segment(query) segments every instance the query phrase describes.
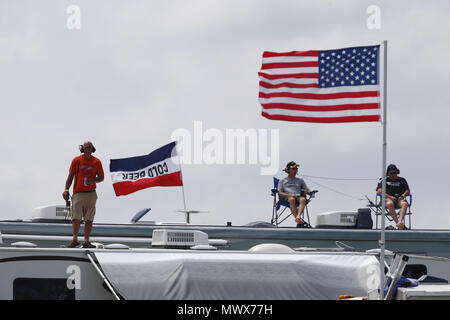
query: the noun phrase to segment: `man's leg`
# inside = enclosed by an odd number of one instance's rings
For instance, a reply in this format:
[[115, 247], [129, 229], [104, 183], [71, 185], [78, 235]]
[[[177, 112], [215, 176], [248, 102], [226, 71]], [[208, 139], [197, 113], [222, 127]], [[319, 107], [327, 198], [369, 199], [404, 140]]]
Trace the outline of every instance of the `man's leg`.
[[73, 233], [73, 241], [76, 242], [77, 242], [78, 234], [80, 228], [81, 220], [77, 219], [73, 219], [72, 221]]
[[88, 220], [85, 220], [84, 227], [84, 242], [87, 243], [89, 242], [90, 237], [92, 229], [93, 222]]
[[84, 228], [84, 243], [89, 245], [89, 241], [92, 230], [94, 217], [95, 215], [96, 210], [95, 208], [96, 204], [97, 196], [95, 192], [91, 192], [93, 193], [88, 194], [88, 196], [85, 206], [86, 204], [86, 212], [84, 216], [85, 225]]
[[300, 197], [299, 200], [298, 214], [297, 217], [302, 221], [299, 223], [303, 222], [303, 215], [304, 209], [306, 205], [306, 198], [302, 197]]
[[400, 208], [399, 217], [398, 221], [397, 226], [399, 229], [404, 229], [404, 220], [408, 206], [408, 204], [406, 201], [402, 200], [401, 200], [399, 204]]
[[69, 247], [74, 247], [78, 242], [78, 233], [80, 228], [82, 215], [82, 207], [80, 203], [80, 194], [78, 193], [73, 195], [72, 200], [72, 205], [71, 216], [72, 220], [73, 238], [72, 242], [69, 245]]
[[386, 201], [386, 207], [388, 210], [395, 223], [398, 224], [399, 220], [398, 222], [397, 213], [395, 211], [395, 205], [393, 201], [389, 199], [387, 200]]
[[295, 197], [289, 197], [287, 201], [289, 202], [291, 212], [294, 218], [297, 223], [301, 223], [301, 220], [299, 219], [296, 205], [296, 201]]

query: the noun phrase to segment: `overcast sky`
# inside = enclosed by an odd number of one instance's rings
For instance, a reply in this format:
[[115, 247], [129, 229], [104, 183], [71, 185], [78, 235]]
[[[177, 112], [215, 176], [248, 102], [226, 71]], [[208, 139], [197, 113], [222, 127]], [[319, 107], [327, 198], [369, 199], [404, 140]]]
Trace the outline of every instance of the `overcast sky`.
[[[394, 162], [408, 181], [413, 195], [413, 228], [450, 228], [449, 179], [449, 110], [450, 3], [446, 1], [297, 1], [242, 0], [124, 1], [99, 0], [45, 1], [3, 0], [0, 4], [0, 145], [2, 152], [0, 190], [0, 219], [30, 219], [34, 207], [49, 204], [64, 204], [62, 194], [71, 160], [79, 154], [78, 145], [90, 139], [98, 150], [95, 154], [103, 163], [106, 179], [98, 185], [97, 222], [129, 222], [136, 212], [147, 207], [153, 208], [145, 219], [160, 221], [184, 221], [184, 215], [175, 211], [184, 208], [181, 187], [146, 189], [124, 197], [115, 197], [109, 171], [109, 160], [146, 154], [169, 142], [175, 129], [186, 129], [194, 134], [195, 121], [200, 121], [204, 130], [217, 129], [224, 133], [228, 129], [279, 131], [279, 171], [274, 175], [280, 178], [286, 176], [281, 170], [289, 160], [300, 163], [299, 177], [303, 176], [309, 187], [320, 191], [309, 207], [312, 225], [319, 213], [338, 210], [355, 210], [366, 206], [364, 195], [374, 198], [376, 185], [382, 169], [382, 123], [318, 124], [271, 121], [262, 117], [258, 96], [259, 72], [263, 51], [317, 50], [376, 44], [388, 40], [387, 164]], [[270, 221], [272, 176], [260, 174], [261, 164], [183, 164], [184, 190], [188, 209], [210, 211], [192, 216], [192, 223], [223, 224], [230, 220], [235, 225], [256, 221]], [[379, 29], [368, 29], [367, 20], [374, 16], [366, 11], [371, 4], [379, 7]], [[72, 6], [79, 9], [79, 29], [74, 27]], [[292, 218], [285, 226], [294, 225]]]

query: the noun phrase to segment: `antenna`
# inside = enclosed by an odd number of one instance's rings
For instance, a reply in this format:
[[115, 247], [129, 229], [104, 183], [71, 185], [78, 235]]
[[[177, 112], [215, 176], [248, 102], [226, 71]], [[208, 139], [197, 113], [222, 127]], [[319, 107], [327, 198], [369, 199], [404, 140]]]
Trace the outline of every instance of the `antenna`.
[[190, 214], [195, 213], [195, 214], [198, 213], [208, 213], [209, 211], [190, 210], [178, 210], [177, 212], [185, 213], [186, 221], [186, 223], [190, 224]]

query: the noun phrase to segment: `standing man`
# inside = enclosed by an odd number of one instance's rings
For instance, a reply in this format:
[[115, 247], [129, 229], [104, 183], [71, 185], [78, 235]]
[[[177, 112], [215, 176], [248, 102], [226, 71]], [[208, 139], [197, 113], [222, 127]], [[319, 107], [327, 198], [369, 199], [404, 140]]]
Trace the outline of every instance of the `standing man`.
[[91, 154], [96, 150], [91, 141], [87, 141], [82, 145], [80, 145], [80, 152], [83, 154], [74, 158], [71, 163], [68, 176], [65, 185], [65, 189], [62, 195], [66, 201], [70, 198], [69, 189], [74, 179], [72, 203], [72, 210], [71, 214], [72, 218], [73, 236], [73, 240], [69, 243], [68, 248], [74, 248], [80, 244], [78, 241], [78, 232], [80, 228], [81, 220], [83, 217], [85, 222], [83, 248], [96, 248], [89, 241], [95, 214], [95, 208], [97, 197], [95, 189], [97, 183], [104, 181], [104, 174], [101, 161]]
[[[396, 224], [398, 229], [401, 230], [405, 229], [404, 220], [408, 206], [408, 202], [404, 199], [410, 194], [410, 190], [407, 181], [403, 178], [397, 175], [401, 172], [394, 164], [390, 164], [387, 168], [386, 189], [386, 207]], [[377, 193], [380, 194], [382, 193], [382, 182], [380, 181], [377, 186]], [[399, 216], [398, 218], [395, 209], [400, 209]]]
[[[291, 212], [295, 219], [297, 223], [297, 227], [310, 227], [307, 223], [303, 221], [302, 215], [307, 202], [306, 197], [307, 193], [311, 192], [308, 188], [306, 184], [303, 179], [296, 177], [298, 170], [299, 165], [292, 161], [285, 166], [287, 167], [283, 170], [289, 175], [287, 177], [281, 180], [278, 185], [278, 192], [280, 197], [285, 199], [289, 203]], [[297, 204], [299, 205], [297, 209]]]

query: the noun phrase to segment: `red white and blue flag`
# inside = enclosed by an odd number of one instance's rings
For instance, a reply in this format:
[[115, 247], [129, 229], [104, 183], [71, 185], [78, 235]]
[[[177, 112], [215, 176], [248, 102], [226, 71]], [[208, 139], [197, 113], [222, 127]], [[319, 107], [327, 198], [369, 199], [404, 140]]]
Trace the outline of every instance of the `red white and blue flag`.
[[296, 51], [280, 53], [264, 51], [261, 70], [259, 74], [259, 99], [262, 106], [262, 115], [268, 119], [276, 120], [326, 123], [349, 122], [380, 121], [379, 49], [379, 45], [317, 51]]
[[176, 147], [176, 142], [172, 142], [154, 151], [147, 155], [128, 158], [110, 160], [110, 170], [113, 187], [117, 196], [125, 195], [147, 188], [153, 187], [182, 186], [181, 169], [177, 158]]

